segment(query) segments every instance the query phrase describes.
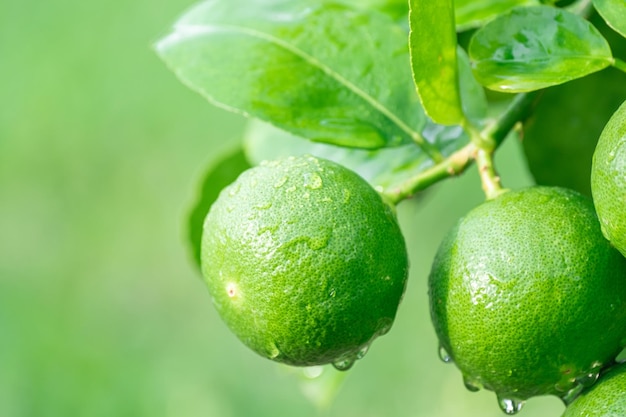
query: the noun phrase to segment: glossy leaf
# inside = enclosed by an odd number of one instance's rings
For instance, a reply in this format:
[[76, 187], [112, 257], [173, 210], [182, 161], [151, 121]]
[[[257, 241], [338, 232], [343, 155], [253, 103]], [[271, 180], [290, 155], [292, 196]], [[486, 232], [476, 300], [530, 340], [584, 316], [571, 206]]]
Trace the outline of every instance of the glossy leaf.
[[623, 36], [626, 37], [626, 1], [622, 0], [593, 0], [593, 5], [610, 27]]
[[207, 0], [194, 7], [177, 22], [172, 32], [157, 43], [156, 48], [162, 58], [188, 86], [202, 94], [212, 102], [230, 110], [259, 118], [305, 138], [344, 146], [374, 149], [422, 141], [420, 133], [427, 122], [412, 84], [406, 35], [403, 28], [386, 15], [370, 11], [358, 11], [342, 6], [303, 0], [268, 0], [261, 2], [242, 0]]
[[429, 1], [415, 0], [410, 0], [409, 21], [410, 25], [409, 46], [413, 76], [422, 105], [429, 117], [437, 123], [448, 125], [462, 124], [464, 120], [460, 97], [456, 54], [457, 42], [454, 21], [454, 8], [452, 0], [433, 0]]
[[481, 26], [499, 15], [504, 13], [517, 6], [532, 6], [540, 4], [538, 0], [454, 0], [456, 28], [460, 31]]
[[193, 258], [197, 266], [200, 266], [201, 244], [201, 240], [204, 220], [211, 206], [218, 196], [221, 190], [232, 182], [244, 171], [251, 167], [244, 155], [243, 151], [240, 149], [213, 165], [209, 168], [201, 184], [197, 198], [189, 215], [188, 222], [188, 238]]
[[472, 72], [469, 58], [464, 50], [460, 47], [457, 48], [457, 57], [461, 102], [464, 114], [472, 121], [475, 126], [480, 126], [487, 116], [488, 108], [488, 104], [485, 92], [482, 86], [475, 78]]
[[610, 48], [606, 40], [593, 25], [579, 16], [563, 10], [547, 6], [515, 8], [509, 13], [502, 15], [477, 31], [470, 42], [469, 53], [476, 77], [480, 83], [491, 89], [509, 92], [520, 92], [531, 91], [563, 83], [600, 70], [611, 64], [613, 60]]
[[[254, 120], [250, 124], [244, 138], [244, 146], [246, 155], [252, 164], [257, 164], [264, 160], [270, 160], [282, 157], [309, 154], [335, 161], [355, 171], [381, 192], [393, 188], [405, 180], [419, 173], [433, 164], [431, 160], [414, 144], [409, 144], [397, 147], [374, 150], [353, 149], [320, 143], [314, 143], [276, 128], [266, 123]], [[430, 123], [425, 130], [426, 137], [439, 148], [447, 156], [468, 142], [468, 138], [459, 126], [447, 127]]]
[[[543, 94], [532, 116], [525, 122], [523, 146], [530, 171], [538, 184], [563, 186], [574, 189], [584, 194], [591, 195], [590, 181], [592, 158], [599, 136], [608, 120], [626, 97], [626, 74], [614, 68], [608, 68], [595, 74], [558, 86], [547, 89]], [[609, 29], [599, 17], [593, 16], [592, 21], [610, 43], [612, 49], [617, 56], [626, 55], [626, 39]]]

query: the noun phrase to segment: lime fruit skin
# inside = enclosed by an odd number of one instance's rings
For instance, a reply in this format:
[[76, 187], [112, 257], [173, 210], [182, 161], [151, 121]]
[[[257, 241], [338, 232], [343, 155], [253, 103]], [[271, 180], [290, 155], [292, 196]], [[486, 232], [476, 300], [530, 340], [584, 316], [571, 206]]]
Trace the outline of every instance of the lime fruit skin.
[[592, 195], [604, 235], [626, 257], [626, 103], [625, 101], [613, 115], [600, 135], [593, 157], [591, 177], [591, 183]]
[[567, 408], [562, 417], [622, 417], [626, 416], [626, 364], [621, 364], [612, 368], [606, 373], [601, 376], [598, 382], [575, 399]]
[[286, 158], [263, 163], [242, 173], [237, 180], [222, 191], [206, 217], [203, 229], [201, 265], [215, 307], [224, 321], [243, 343], [264, 357], [294, 366], [307, 366], [333, 363], [339, 368], [347, 368], [366, 351], [373, 339], [389, 330], [404, 292], [408, 271], [408, 258], [404, 239], [393, 210], [367, 182], [352, 171], [334, 162], [310, 156]]
[[509, 191], [478, 206], [461, 219], [443, 241], [435, 258], [429, 279], [429, 293], [432, 320], [441, 344], [462, 372], [467, 386], [473, 389], [483, 388], [495, 391], [500, 399], [524, 400], [532, 396], [552, 394], [563, 397], [589, 375], [597, 374], [602, 366], [612, 360], [620, 351], [626, 335], [626, 260], [603, 238], [591, 200], [573, 191], [561, 188], [536, 186], [516, 191]]

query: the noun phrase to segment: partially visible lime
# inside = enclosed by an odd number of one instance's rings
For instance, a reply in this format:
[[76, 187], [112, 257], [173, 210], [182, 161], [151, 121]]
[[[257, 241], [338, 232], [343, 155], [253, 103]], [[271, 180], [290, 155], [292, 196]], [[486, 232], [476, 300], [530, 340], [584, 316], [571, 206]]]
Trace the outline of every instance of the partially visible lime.
[[593, 158], [591, 178], [592, 195], [604, 235], [610, 240], [612, 244], [626, 256], [626, 102], [624, 102], [611, 118], [603, 130], [597, 145]]
[[565, 398], [572, 391], [594, 381], [602, 367], [614, 359], [626, 341], [626, 260], [603, 238], [591, 200], [577, 193], [563, 188], [537, 186], [517, 191], [509, 191], [475, 208], [462, 219], [443, 241], [434, 262], [429, 281], [432, 319], [443, 350], [462, 372], [468, 389], [484, 388], [497, 392], [502, 409], [511, 414], [519, 409], [523, 400], [533, 396], [550, 394]]
[[406, 284], [408, 265], [405, 243], [392, 209], [369, 184], [355, 173], [333, 162], [309, 156], [287, 158], [264, 163], [241, 174], [235, 182], [223, 190], [205, 218], [202, 246], [202, 269], [216, 308], [227, 325], [244, 343], [262, 356], [291, 365], [304, 366], [332, 363], [339, 369], [346, 369], [366, 351], [373, 339], [390, 329]]
[[622, 417], [626, 416], [626, 364], [622, 364], [613, 368], [599, 379], [599, 381], [586, 392], [582, 393], [573, 403], [568, 406], [562, 417]]

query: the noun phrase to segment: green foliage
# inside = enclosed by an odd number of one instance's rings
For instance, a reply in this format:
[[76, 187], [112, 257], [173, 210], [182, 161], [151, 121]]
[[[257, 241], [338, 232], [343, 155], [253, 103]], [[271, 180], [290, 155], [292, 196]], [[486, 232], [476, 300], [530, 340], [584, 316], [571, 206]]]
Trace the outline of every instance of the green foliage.
[[626, 38], [626, 8], [622, 0], [593, 0], [594, 6], [598, 12], [612, 28]]
[[536, 0], [454, 0], [455, 12], [455, 18], [457, 30], [464, 30], [471, 28], [479, 27], [503, 13], [517, 6], [535, 6], [541, 4]]
[[372, 149], [422, 141], [421, 134], [426, 121], [411, 84], [405, 35], [402, 29], [390, 19], [380, 14], [313, 2], [277, 0], [263, 2], [233, 1], [205, 1], [191, 10], [177, 22], [172, 33], [157, 43], [157, 51], [184, 82], [221, 106], [268, 121], [297, 135], [318, 141], [348, 146]]
[[[444, 179], [461, 174], [474, 164], [489, 207], [516, 194], [504, 188], [494, 162], [499, 147], [507, 137], [523, 137], [526, 159], [537, 183], [565, 186], [589, 194], [591, 156], [599, 133], [613, 109], [624, 100], [623, 79], [626, 68], [617, 34], [607, 31], [596, 12], [619, 34], [624, 35], [625, 9], [619, 1], [456, 0], [369, 0], [361, 3], [355, 0], [204, 0], [184, 14], [156, 45], [156, 51], [182, 82], [219, 107], [251, 118], [235, 155], [216, 163], [208, 172], [189, 224], [189, 236], [198, 262], [199, 232], [203, 217], [223, 187], [249, 166], [280, 164], [284, 157], [310, 155], [334, 162], [360, 175], [387, 202], [396, 206]], [[511, 414], [520, 408], [517, 400], [540, 394], [553, 394], [570, 401], [586, 385], [592, 384], [603, 366], [611, 362], [626, 339], [613, 328], [607, 336], [596, 332], [609, 327], [585, 319], [593, 304], [558, 286], [546, 290], [543, 281], [532, 291], [544, 293], [523, 310], [549, 311], [556, 321], [540, 320], [531, 314], [515, 321], [507, 308], [498, 326], [514, 333], [524, 330], [526, 347], [506, 352], [496, 367], [485, 372], [499, 376], [496, 382], [472, 373], [469, 388], [482, 387], [499, 392], [501, 409]], [[622, 294], [621, 278], [609, 267], [587, 274], [584, 258], [610, 247], [601, 235], [580, 224], [575, 242], [593, 238], [594, 248], [552, 253], [549, 248], [572, 237], [562, 227], [532, 227], [532, 214], [508, 231], [515, 236], [508, 246], [524, 245], [541, 251], [506, 265], [516, 277], [526, 270], [529, 280], [562, 279], [560, 270], [575, 275], [591, 293], [609, 276], [613, 294]], [[252, 260], [272, 258], [262, 250], [284, 250], [273, 241], [254, 254], [243, 251], [214, 255], [202, 268], [219, 311], [229, 302], [214, 295], [233, 277], [255, 276], [263, 268]], [[332, 321], [319, 320], [314, 327], [295, 313], [295, 301], [286, 296], [277, 303], [293, 312], [284, 317], [275, 316], [263, 325], [294, 345], [334, 330]], [[308, 272], [306, 255], [300, 263], [290, 258], [262, 273], [271, 278], [289, 265], [298, 265], [280, 285], [271, 279], [254, 281], [254, 292], [262, 295], [258, 302], [289, 292]], [[502, 258], [505, 249], [500, 235], [489, 233], [491, 225], [481, 223], [477, 235], [488, 236], [468, 257], [482, 265]], [[224, 235], [207, 242], [205, 252], [230, 240], [229, 225], [242, 232], [236, 242], [248, 242], [255, 219], [228, 215], [236, 206], [220, 211], [227, 221], [219, 226]], [[235, 330], [245, 343], [269, 358], [281, 357], [266, 341], [275, 336], [241, 336], [254, 329], [249, 318], [262, 311], [254, 307], [236, 320], [246, 332]], [[312, 222], [332, 221], [332, 213], [319, 214], [312, 205], [290, 201], [299, 218]], [[603, 303], [602, 323], [623, 319], [613, 309], [620, 301]], [[238, 206], [245, 206], [260, 185], [251, 178]], [[541, 210], [555, 202], [548, 197], [533, 200], [526, 214]], [[282, 362], [298, 365], [329, 362], [292, 358], [288, 354]], [[359, 288], [355, 299], [377, 293], [375, 287]], [[455, 348], [440, 330], [438, 335], [453, 357]], [[472, 323], [482, 323], [487, 314], [483, 311], [472, 317]], [[600, 343], [584, 343], [584, 335], [593, 333]], [[293, 323], [288, 332], [282, 334], [277, 323]], [[511, 299], [532, 297], [514, 289]], [[295, 173], [284, 181], [301, 181], [303, 173]], [[454, 243], [443, 252], [452, 254], [461, 247]], [[623, 213], [626, 209], [617, 197], [619, 206], [609, 211]], [[553, 344], [547, 337], [555, 333], [561, 340]], [[331, 180], [332, 186], [341, 188], [343, 180]], [[612, 259], [621, 266], [624, 259], [617, 254]], [[550, 257], [548, 262], [533, 262], [543, 255]], [[440, 308], [460, 305], [459, 298]], [[585, 218], [595, 216], [589, 203]], [[449, 297], [460, 297], [461, 291], [451, 291]], [[471, 315], [459, 315], [456, 325]], [[576, 317], [573, 324], [560, 316]], [[335, 267], [347, 259], [331, 261]], [[236, 264], [245, 265], [239, 269], [227, 269]], [[501, 339], [508, 345], [514, 336]], [[373, 278], [363, 271], [364, 281]], [[283, 204], [279, 197], [271, 205]], [[490, 352], [486, 344], [479, 352]], [[564, 345], [575, 357], [567, 356]]]
[[[437, 123], [450, 125], [455, 124], [463, 124], [464, 119], [459, 88], [457, 57], [457, 44], [454, 17], [454, 2], [450, 0], [425, 2], [416, 0], [411, 0], [409, 18], [411, 31], [409, 48], [410, 50], [413, 75], [422, 104], [428, 116]], [[437, 32], [437, 37], [431, 34]]]
[[581, 17], [567, 11], [547, 6], [538, 6], [515, 9], [508, 13], [501, 15], [481, 29], [473, 36], [469, 49], [477, 78], [482, 84], [491, 89], [509, 92], [521, 92], [535, 90], [566, 82], [600, 70], [611, 64], [612, 56], [609, 45], [595, 27]]

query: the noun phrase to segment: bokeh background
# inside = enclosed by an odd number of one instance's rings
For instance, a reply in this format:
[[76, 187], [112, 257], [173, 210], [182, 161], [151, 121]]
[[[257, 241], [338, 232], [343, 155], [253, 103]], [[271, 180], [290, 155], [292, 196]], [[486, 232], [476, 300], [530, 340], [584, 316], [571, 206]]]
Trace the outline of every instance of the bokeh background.
[[[426, 278], [439, 240], [456, 219], [483, 199], [475, 170], [436, 186], [419, 199], [402, 203], [398, 210], [410, 251], [412, 270], [408, 288], [392, 332], [376, 341], [367, 356], [346, 374], [333, 402], [323, 409], [315, 405], [325, 380], [336, 381], [335, 371], [327, 369], [316, 379], [261, 358], [242, 346], [221, 322], [192, 263], [184, 237], [184, 221], [206, 167], [236, 147], [244, 127], [244, 119], [215, 108], [180, 84], [156, 57], [150, 47], [192, 0], [112, 0], [107, 2], [51, 1], [34, 0], [30, 2], [0, 1], [0, 417], [134, 416], [209, 417], [315, 416], [370, 417], [419, 416], [502, 416], [492, 392], [466, 392], [456, 367], [440, 362], [427, 307]], [[508, 141], [496, 159], [506, 186], [517, 187], [532, 183], [517, 142]], [[558, 416], [564, 408], [556, 398], [536, 398], [527, 403], [522, 416]]]

